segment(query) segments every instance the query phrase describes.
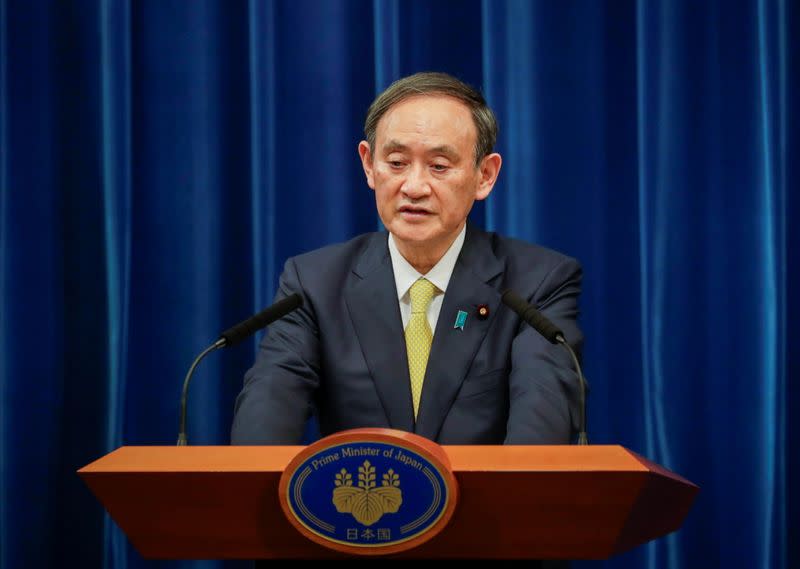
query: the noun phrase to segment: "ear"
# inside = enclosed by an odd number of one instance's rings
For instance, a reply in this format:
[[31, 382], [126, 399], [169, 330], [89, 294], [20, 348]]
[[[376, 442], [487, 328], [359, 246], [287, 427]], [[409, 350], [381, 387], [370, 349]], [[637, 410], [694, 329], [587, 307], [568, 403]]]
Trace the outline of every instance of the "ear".
[[491, 192], [498, 177], [502, 162], [501, 156], [497, 153], [492, 153], [483, 158], [479, 167], [480, 180], [475, 200], [483, 200], [487, 198]]
[[358, 150], [369, 187], [375, 189], [373, 169], [373, 158], [370, 151], [370, 147], [368, 141], [362, 140], [358, 146]]

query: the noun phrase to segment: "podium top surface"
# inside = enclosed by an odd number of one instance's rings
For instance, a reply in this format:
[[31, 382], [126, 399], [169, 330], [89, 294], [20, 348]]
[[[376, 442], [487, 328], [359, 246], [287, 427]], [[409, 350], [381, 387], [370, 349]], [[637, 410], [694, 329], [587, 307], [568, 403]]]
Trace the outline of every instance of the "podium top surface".
[[[474, 472], [489, 470], [495, 472], [527, 470], [562, 472], [657, 472], [673, 478], [680, 477], [618, 445], [477, 445], [461, 446], [442, 446], [454, 472]], [[304, 446], [123, 446], [81, 469], [79, 473], [142, 472], [192, 472], [200, 470], [222, 472], [281, 472]]]

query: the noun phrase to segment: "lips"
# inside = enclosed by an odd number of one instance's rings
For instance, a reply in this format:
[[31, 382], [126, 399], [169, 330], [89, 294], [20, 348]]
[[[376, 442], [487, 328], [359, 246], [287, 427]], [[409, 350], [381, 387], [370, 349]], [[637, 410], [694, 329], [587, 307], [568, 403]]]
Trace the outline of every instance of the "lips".
[[411, 216], [423, 216], [432, 214], [433, 213], [429, 210], [423, 207], [406, 205], [399, 208], [399, 213], [404, 214]]

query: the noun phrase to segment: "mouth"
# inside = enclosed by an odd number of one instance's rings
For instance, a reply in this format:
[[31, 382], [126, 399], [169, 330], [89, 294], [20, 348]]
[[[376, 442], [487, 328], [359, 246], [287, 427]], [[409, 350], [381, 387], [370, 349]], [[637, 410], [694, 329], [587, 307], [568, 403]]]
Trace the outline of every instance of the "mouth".
[[398, 210], [399, 214], [405, 219], [410, 220], [421, 220], [426, 218], [434, 214], [429, 210], [422, 207], [410, 205], [403, 205]]

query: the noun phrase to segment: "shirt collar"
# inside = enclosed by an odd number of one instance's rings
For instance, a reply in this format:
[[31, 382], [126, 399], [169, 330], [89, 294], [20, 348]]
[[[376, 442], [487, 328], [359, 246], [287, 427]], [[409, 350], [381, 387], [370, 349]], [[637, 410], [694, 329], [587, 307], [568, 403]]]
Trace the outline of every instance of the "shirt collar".
[[398, 299], [402, 299], [408, 292], [412, 284], [422, 276], [433, 283], [443, 294], [446, 290], [457, 260], [465, 240], [466, 228], [466, 223], [461, 231], [442, 258], [435, 264], [427, 274], [423, 275], [416, 270], [402, 255], [399, 251], [391, 232], [388, 238], [388, 244], [396, 285]]

